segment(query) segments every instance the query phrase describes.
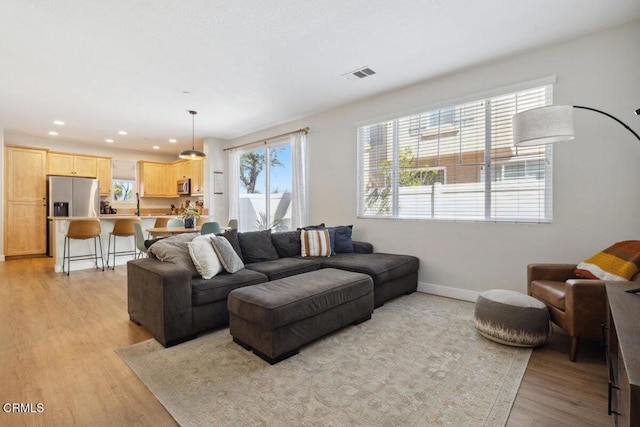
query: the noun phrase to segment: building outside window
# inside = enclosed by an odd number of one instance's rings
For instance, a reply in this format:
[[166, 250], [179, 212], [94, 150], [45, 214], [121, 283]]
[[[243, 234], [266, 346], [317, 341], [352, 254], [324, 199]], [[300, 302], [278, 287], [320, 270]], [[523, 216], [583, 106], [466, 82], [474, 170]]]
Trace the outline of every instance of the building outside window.
[[359, 127], [357, 139], [358, 151], [358, 216], [365, 218], [401, 218], [450, 220], [532, 222], [551, 222], [551, 148], [546, 146], [515, 148], [512, 144], [511, 117], [517, 112], [550, 104], [552, 97], [552, 85], [546, 85], [529, 89], [427, 111]]

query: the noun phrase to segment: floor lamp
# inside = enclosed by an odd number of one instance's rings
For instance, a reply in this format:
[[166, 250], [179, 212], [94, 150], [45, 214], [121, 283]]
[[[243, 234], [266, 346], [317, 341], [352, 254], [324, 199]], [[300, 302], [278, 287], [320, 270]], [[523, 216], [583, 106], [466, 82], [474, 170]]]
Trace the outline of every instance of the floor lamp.
[[[573, 109], [583, 109], [593, 111], [609, 117], [619, 123], [635, 136], [640, 142], [640, 136], [626, 124], [612, 115], [603, 111], [589, 107], [577, 106], [550, 105], [525, 111], [518, 113], [513, 116], [513, 144], [517, 147], [538, 145], [566, 141], [574, 139], [573, 120]], [[640, 116], [640, 109], [636, 109], [635, 114]]]

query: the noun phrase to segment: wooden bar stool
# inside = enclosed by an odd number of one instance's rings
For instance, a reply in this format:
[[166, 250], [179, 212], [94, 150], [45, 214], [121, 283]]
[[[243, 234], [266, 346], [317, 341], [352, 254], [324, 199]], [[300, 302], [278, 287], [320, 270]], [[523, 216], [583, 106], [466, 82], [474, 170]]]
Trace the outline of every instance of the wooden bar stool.
[[[109, 267], [109, 258], [113, 255], [113, 262], [112, 269], [115, 269], [115, 262], [116, 256], [131, 256], [136, 257], [137, 253], [135, 242], [135, 231], [134, 224], [141, 224], [141, 220], [138, 218], [122, 218], [115, 221], [113, 229], [109, 235], [107, 261], [107, 267]], [[134, 244], [131, 250], [116, 251], [116, 243], [117, 237], [134, 237]], [[111, 242], [113, 236], [113, 251], [111, 251]]]
[[[100, 247], [100, 259], [102, 262], [102, 271], [104, 271], [104, 261], [101, 242], [101, 227], [99, 219], [79, 219], [77, 220], [70, 220], [68, 229], [65, 237], [63, 255], [63, 261], [62, 265], [63, 273], [65, 272], [65, 259], [67, 262], [67, 276], [70, 272], [70, 262], [82, 260], [94, 259], [96, 264], [96, 268], [98, 268], [97, 248]], [[71, 239], [85, 240], [90, 239], [94, 239], [94, 254], [71, 255], [70, 246]]]

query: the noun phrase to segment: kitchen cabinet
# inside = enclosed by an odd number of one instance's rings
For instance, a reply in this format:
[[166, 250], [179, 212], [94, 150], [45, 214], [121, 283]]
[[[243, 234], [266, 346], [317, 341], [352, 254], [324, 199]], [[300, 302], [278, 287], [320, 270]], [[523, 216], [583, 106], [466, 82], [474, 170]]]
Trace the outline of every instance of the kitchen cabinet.
[[138, 162], [140, 194], [143, 197], [163, 197], [174, 198], [178, 197], [176, 183], [178, 179], [191, 178], [191, 195], [204, 195], [203, 165], [201, 161], [196, 160], [192, 161], [180, 160], [170, 163], [143, 161]]
[[189, 161], [191, 170], [190, 169], [191, 187], [191, 195], [204, 195], [204, 188], [203, 165], [203, 161], [199, 160], [193, 160]]
[[139, 178], [139, 192], [142, 197], [176, 197], [175, 195], [171, 195], [170, 189], [176, 185], [169, 186], [169, 181], [172, 176], [170, 164], [156, 162], [140, 161], [138, 162]]
[[100, 196], [109, 196], [111, 192], [112, 177], [112, 173], [111, 158], [101, 157], [96, 158], [97, 169], [97, 173], [96, 177], [100, 180]]
[[96, 157], [92, 156], [79, 155], [68, 153], [49, 152], [48, 159], [48, 174], [55, 175], [87, 177], [97, 178], [97, 162]]
[[5, 146], [5, 238], [4, 247], [6, 256], [46, 254], [46, 190], [47, 150], [12, 146]]

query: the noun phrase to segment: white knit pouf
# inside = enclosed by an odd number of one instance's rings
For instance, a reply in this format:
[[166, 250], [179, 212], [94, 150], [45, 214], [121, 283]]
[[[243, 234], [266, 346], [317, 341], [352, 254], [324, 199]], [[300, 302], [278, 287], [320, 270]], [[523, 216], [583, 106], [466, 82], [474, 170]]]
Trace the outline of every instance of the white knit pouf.
[[507, 345], [525, 347], [534, 347], [546, 343], [549, 332], [549, 314], [546, 305], [542, 302], [528, 295], [513, 291], [495, 289], [486, 291], [480, 294], [475, 304], [474, 323], [476, 328], [480, 334], [489, 339]]

